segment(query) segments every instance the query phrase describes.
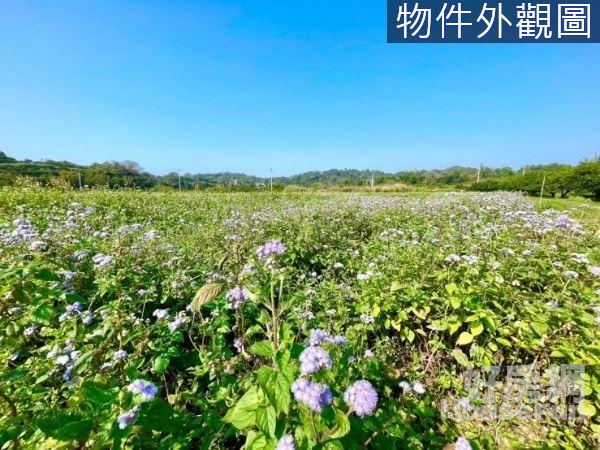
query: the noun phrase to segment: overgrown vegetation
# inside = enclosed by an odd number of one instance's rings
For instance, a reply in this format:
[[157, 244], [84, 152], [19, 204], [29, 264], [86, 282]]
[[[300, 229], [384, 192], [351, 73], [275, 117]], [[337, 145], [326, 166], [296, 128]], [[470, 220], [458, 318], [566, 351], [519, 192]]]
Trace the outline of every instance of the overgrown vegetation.
[[[520, 194], [480, 193], [424, 195], [362, 195], [337, 193], [227, 194], [42, 189], [34, 185], [0, 190], [0, 409], [0, 445], [4, 448], [168, 448], [279, 449], [596, 448], [598, 443], [600, 302], [599, 238], [566, 213], [549, 210], [541, 214]], [[525, 365], [546, 375], [555, 364], [586, 364], [585, 399], [576, 404], [577, 422], [544, 417], [537, 421], [501, 420], [455, 420], [442, 416], [443, 404], [458, 399], [466, 409], [481, 406], [470, 394], [463, 371], [493, 365]], [[557, 395], [543, 400], [561, 411], [571, 397]]]

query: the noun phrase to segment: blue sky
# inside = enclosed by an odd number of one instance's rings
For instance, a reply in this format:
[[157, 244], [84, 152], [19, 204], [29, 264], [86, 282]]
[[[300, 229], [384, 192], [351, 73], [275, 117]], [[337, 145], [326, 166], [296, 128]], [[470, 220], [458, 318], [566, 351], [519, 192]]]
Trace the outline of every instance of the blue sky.
[[0, 149], [17, 158], [70, 160], [82, 163], [110, 160], [135, 160], [154, 174], [178, 170], [193, 172], [238, 171], [260, 175], [280, 175], [333, 168], [370, 168], [392, 171], [465, 165], [517, 166], [555, 161], [573, 163], [600, 153], [600, 45], [450, 44], [387, 45], [384, 0], [306, 1], [121, 1], [0, 0]]

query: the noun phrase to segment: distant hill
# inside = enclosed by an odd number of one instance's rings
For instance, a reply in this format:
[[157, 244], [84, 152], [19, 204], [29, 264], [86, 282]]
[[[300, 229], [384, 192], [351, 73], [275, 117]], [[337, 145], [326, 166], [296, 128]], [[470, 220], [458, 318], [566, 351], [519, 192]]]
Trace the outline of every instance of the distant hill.
[[17, 160], [13, 158], [7, 156], [4, 152], [0, 151], [0, 164], [12, 163], [17, 162]]
[[[292, 185], [305, 187], [362, 186], [373, 184], [392, 186], [445, 186], [479, 190], [520, 190], [534, 195], [540, 191], [543, 180], [546, 176], [545, 193], [564, 196], [575, 190], [600, 198], [600, 160], [596, 158], [574, 166], [556, 164], [530, 166], [516, 170], [509, 167], [497, 168], [475, 168], [455, 166], [444, 169], [404, 171], [392, 173], [377, 171], [349, 169], [333, 169], [325, 171], [312, 171], [285, 177], [275, 177], [272, 181], [275, 190]], [[45, 160], [41, 161], [19, 161], [0, 151], [0, 185], [10, 185], [20, 177], [29, 177], [45, 185], [59, 178], [77, 188], [81, 180], [83, 186], [107, 186], [111, 188], [129, 187], [134, 188], [164, 188], [242, 190], [264, 189], [271, 185], [271, 179], [239, 173], [170, 174], [157, 176], [144, 171], [137, 163], [130, 161], [96, 163], [88, 166], [82, 166], [66, 161]]]

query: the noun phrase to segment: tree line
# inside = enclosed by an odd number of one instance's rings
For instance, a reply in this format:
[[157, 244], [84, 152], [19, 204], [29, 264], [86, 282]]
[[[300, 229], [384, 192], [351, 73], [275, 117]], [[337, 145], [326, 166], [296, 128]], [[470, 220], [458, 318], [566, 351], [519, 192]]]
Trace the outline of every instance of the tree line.
[[59, 180], [74, 187], [94, 187], [156, 189], [199, 189], [244, 191], [271, 188], [278, 190], [288, 186], [300, 186], [310, 188], [340, 186], [352, 187], [397, 184], [416, 187], [443, 187], [482, 191], [507, 190], [524, 192], [531, 195], [539, 195], [543, 184], [545, 195], [564, 198], [573, 193], [588, 196], [600, 201], [600, 159], [596, 157], [582, 162], [576, 166], [557, 164], [529, 166], [516, 170], [509, 167], [497, 168], [482, 167], [476, 168], [456, 166], [444, 169], [403, 171], [394, 173], [366, 170], [344, 169], [307, 172], [287, 177], [263, 178], [240, 173], [185, 174], [171, 173], [159, 176], [144, 171], [136, 162], [128, 161], [99, 163], [83, 166], [65, 161], [19, 161], [0, 151], [0, 186], [13, 184], [21, 177], [31, 178], [42, 184], [46, 185]]

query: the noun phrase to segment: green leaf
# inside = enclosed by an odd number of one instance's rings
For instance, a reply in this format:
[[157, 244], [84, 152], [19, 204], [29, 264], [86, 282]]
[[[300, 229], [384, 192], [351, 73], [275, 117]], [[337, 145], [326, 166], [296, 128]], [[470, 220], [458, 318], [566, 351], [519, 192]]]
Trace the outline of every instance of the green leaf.
[[183, 419], [180, 413], [174, 410], [172, 406], [164, 400], [160, 399], [156, 399], [147, 406], [143, 407], [138, 420], [136, 424], [148, 429], [160, 432], [169, 433], [177, 433], [181, 428], [183, 424]]
[[470, 326], [470, 332], [473, 336], [477, 336], [483, 332], [485, 330], [484, 329], [483, 325], [479, 322], [473, 322]]
[[496, 337], [496, 342], [502, 345], [503, 346], [508, 347], [512, 346], [511, 342], [508, 340], [504, 338], [498, 337], [497, 339]]
[[15, 322], [11, 322], [6, 326], [5, 331], [6, 335], [10, 337], [13, 336], [17, 336], [22, 334], [22, 327], [19, 323]]
[[578, 406], [578, 413], [587, 417], [593, 417], [596, 413], [596, 409], [592, 403], [589, 400], [585, 399], [580, 402]]
[[82, 373], [91, 366], [94, 350], [85, 353], [80, 356], [75, 363], [73, 369], [73, 374], [77, 375]]
[[260, 407], [256, 412], [256, 425], [265, 435], [270, 436], [274, 436], [276, 427], [276, 412], [273, 406]]
[[330, 439], [336, 439], [341, 438], [348, 434], [350, 430], [350, 424], [349, 420], [347, 416], [344, 412], [340, 410], [336, 410], [335, 415], [334, 421], [335, 425], [335, 431], [331, 434]]
[[232, 408], [230, 408], [223, 419], [224, 422], [232, 424], [237, 429], [242, 430], [254, 426], [256, 422], [256, 412], [259, 407], [259, 396], [257, 387], [251, 387]]
[[59, 276], [47, 269], [42, 269], [35, 273], [34, 278], [44, 281], [59, 281], [61, 280]]
[[109, 389], [97, 383], [91, 381], [87, 381], [83, 383], [82, 388], [85, 398], [95, 405], [101, 406], [106, 405], [112, 403], [115, 399], [118, 393], [118, 388], [113, 388]]
[[94, 424], [93, 419], [87, 419], [77, 414], [62, 412], [49, 415], [38, 420], [37, 425], [42, 432], [48, 436], [62, 441], [87, 440], [93, 428]]
[[459, 349], [454, 349], [451, 353], [451, 354], [460, 365], [467, 367], [472, 366], [472, 365], [469, 361], [468, 357]]
[[449, 320], [448, 323], [448, 329], [450, 333], [451, 334], [453, 334], [461, 327], [462, 323], [455, 320]]
[[455, 283], [450, 283], [445, 285], [445, 289], [448, 294], [451, 295], [455, 292], [457, 291], [458, 287]]
[[291, 382], [287, 376], [284, 373], [280, 372], [277, 375], [275, 383], [275, 405], [278, 413], [288, 414], [291, 401], [291, 396], [290, 392], [291, 388]]
[[41, 323], [45, 325], [50, 325], [52, 319], [54, 314], [54, 310], [53, 306], [49, 303], [42, 303], [36, 308], [32, 314], [33, 319], [37, 322]]
[[244, 450], [264, 450], [267, 446], [267, 438], [261, 433], [257, 433], [253, 431], [248, 434], [246, 440], [244, 447], [243, 446]]
[[379, 305], [374, 305], [373, 309], [372, 310], [371, 315], [372, 317], [377, 318], [379, 315], [381, 311], [381, 309]]
[[473, 340], [473, 335], [467, 332], [462, 332], [456, 342], [457, 345], [465, 345], [470, 344]]
[[443, 331], [449, 328], [447, 323], [443, 323], [439, 320], [434, 320], [426, 327], [428, 328], [435, 331]]
[[393, 293], [400, 290], [402, 287], [402, 283], [401, 285], [400, 281], [394, 280], [396, 281], [393, 281], [390, 287], [390, 292]]
[[276, 405], [276, 391], [275, 393], [276, 384], [277, 372], [273, 369], [267, 366], [261, 366], [257, 371], [257, 380], [259, 385], [262, 389], [266, 395], [269, 401], [272, 405]]
[[169, 356], [168, 356], [164, 354], [157, 356], [154, 360], [153, 366], [153, 370], [156, 374], [160, 375], [164, 373], [167, 369], [169, 365], [170, 361], [170, 360]]
[[253, 344], [249, 349], [250, 352], [256, 355], [269, 358], [272, 358], [275, 354], [272, 343], [266, 340], [265, 341], [261, 341]]
[[547, 333], [548, 327], [546, 323], [538, 322], [532, 322], [531, 325], [532, 328], [536, 333], [539, 337], [542, 337]]
[[453, 296], [451, 297], [450, 298], [450, 304], [454, 310], [460, 308], [461, 304], [461, 300], [459, 297]]

